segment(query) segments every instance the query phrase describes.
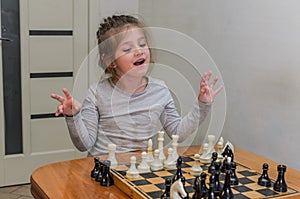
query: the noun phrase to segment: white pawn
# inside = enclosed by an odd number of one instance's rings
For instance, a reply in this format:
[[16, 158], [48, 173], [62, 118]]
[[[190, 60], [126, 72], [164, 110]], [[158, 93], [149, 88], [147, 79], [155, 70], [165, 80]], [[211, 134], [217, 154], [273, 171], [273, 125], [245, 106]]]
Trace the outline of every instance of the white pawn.
[[205, 164], [209, 164], [211, 161], [211, 156], [208, 151], [209, 148], [208, 143], [205, 143], [203, 146], [202, 151], [202, 155], [200, 157], [200, 161]]
[[159, 158], [161, 161], [162, 163], [166, 158], [164, 154], [163, 148], [164, 136], [164, 131], [158, 131], [158, 144], [159, 154]]
[[163, 165], [161, 161], [160, 159], [159, 161], [159, 151], [157, 148], [154, 152], [154, 160], [152, 162], [150, 167], [152, 171], [156, 171], [161, 170], [163, 169]]
[[142, 158], [141, 162], [137, 168], [140, 174], [143, 173], [148, 173], [150, 172], [150, 168], [148, 164], [147, 163], [146, 158], [147, 160], [147, 154], [146, 152], [142, 152], [141, 157]]
[[136, 167], [136, 158], [135, 156], [131, 156], [130, 160], [130, 164], [131, 164], [129, 169], [128, 169], [126, 173], [126, 177], [131, 179], [138, 178], [139, 176], [139, 172]]
[[147, 159], [146, 160], [148, 165], [150, 166], [152, 161], [154, 160], [153, 154], [152, 151], [152, 139], [149, 139], [148, 142], [147, 157]]
[[194, 156], [195, 162], [191, 169], [190, 170], [190, 174], [196, 177], [196, 176], [200, 176], [202, 171], [203, 171], [203, 170], [200, 165], [200, 156], [199, 154], [195, 154]]
[[168, 148], [168, 156], [166, 160], [164, 162], [164, 168], [169, 169], [175, 169], [176, 167], [176, 159], [173, 158], [173, 148]]
[[172, 135], [172, 145], [171, 143], [173, 150], [173, 157], [176, 161], [177, 160], [179, 156], [177, 152], [178, 142], [179, 136], [177, 135]]
[[114, 168], [113, 169], [117, 167], [118, 166], [118, 162], [115, 156], [116, 146], [115, 144], [108, 144], [108, 160], [110, 160], [111, 166], [110, 164], [110, 168]]

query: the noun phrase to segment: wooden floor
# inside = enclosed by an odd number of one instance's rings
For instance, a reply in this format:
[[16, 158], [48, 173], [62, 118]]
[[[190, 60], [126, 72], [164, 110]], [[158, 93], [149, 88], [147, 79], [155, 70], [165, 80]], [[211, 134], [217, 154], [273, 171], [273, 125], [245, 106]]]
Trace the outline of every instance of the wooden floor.
[[4, 187], [0, 187], [0, 199], [33, 199], [33, 196], [31, 195], [30, 188], [30, 184], [26, 184], [24, 185], [10, 186]]

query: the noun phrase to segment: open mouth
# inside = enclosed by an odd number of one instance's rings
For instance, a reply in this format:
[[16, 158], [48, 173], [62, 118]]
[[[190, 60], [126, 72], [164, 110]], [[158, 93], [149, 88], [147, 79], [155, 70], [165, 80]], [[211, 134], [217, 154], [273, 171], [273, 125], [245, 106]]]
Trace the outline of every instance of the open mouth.
[[136, 65], [134, 66], [139, 66], [145, 63], [145, 59], [140, 59], [138, 60], [132, 64]]

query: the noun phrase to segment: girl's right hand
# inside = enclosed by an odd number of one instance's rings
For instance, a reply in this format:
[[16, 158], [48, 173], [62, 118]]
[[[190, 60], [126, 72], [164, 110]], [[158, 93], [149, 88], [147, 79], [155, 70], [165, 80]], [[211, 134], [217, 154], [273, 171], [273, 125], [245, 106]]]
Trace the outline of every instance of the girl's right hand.
[[80, 111], [80, 110], [82, 106], [80, 103], [73, 99], [72, 95], [69, 92], [66, 88], [63, 88], [62, 90], [65, 95], [65, 98], [56, 94], [51, 94], [51, 98], [55, 99], [61, 103], [57, 108], [57, 110], [55, 114], [55, 116], [59, 116], [61, 114], [68, 115], [66, 116], [71, 116], [75, 114]]

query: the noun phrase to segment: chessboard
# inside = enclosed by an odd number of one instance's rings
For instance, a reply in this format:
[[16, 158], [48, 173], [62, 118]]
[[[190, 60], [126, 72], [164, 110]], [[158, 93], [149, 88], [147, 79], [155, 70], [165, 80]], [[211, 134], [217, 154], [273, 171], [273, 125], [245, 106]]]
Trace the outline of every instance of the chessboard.
[[[165, 178], [172, 178], [175, 174], [177, 169], [173, 169], [157, 171], [144, 174], [140, 174], [139, 178], [131, 180], [125, 177], [126, 176], [126, 172], [129, 168], [129, 163], [124, 165], [119, 165], [116, 169], [112, 169], [111, 173], [114, 179], [115, 185], [132, 198], [137, 199], [151, 199], [160, 198], [164, 191], [165, 187]], [[237, 163], [236, 174], [239, 179], [239, 185], [232, 185], [231, 188], [235, 199], [271, 198], [275, 198], [294, 195], [299, 193], [298, 191], [292, 188], [288, 187], [287, 192], [277, 192], [273, 190], [273, 185], [276, 179], [272, 179], [272, 186], [268, 188], [261, 186], [257, 184], [258, 179], [262, 174], [244, 165]], [[193, 165], [195, 161], [194, 162], [193, 156], [184, 156], [182, 165], [182, 172], [186, 180], [185, 186], [187, 191], [192, 198], [194, 192], [193, 185], [195, 177], [189, 174], [190, 169]], [[209, 165], [202, 165], [201, 166], [204, 172], [208, 174], [206, 181], [207, 184], [209, 180], [208, 167]], [[220, 178], [221, 185], [224, 181], [225, 175], [221, 173]]]

